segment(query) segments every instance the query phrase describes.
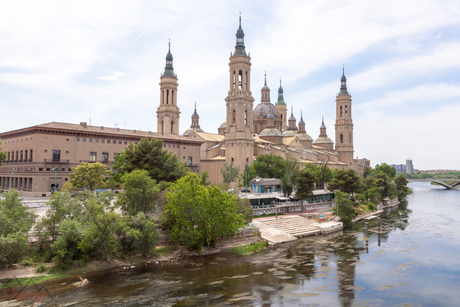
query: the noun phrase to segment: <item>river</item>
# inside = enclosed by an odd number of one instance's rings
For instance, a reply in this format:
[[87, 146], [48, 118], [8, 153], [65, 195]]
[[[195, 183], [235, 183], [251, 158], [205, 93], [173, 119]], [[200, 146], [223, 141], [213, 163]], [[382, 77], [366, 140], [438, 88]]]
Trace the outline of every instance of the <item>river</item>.
[[68, 286], [61, 286], [62, 280], [45, 283], [53, 299], [47, 299], [44, 306], [272, 306], [460, 306], [460, 191], [448, 190], [425, 183], [409, 183], [413, 192], [396, 210], [381, 217], [382, 233], [377, 234], [377, 220], [369, 222], [369, 241], [364, 236], [364, 222], [356, 224], [354, 230], [325, 237], [321, 236], [309, 237], [270, 248], [258, 254], [247, 256], [225, 253], [197, 257], [159, 265], [148, 265], [128, 270], [116, 269], [84, 275], [90, 280], [90, 285], [75, 289]]

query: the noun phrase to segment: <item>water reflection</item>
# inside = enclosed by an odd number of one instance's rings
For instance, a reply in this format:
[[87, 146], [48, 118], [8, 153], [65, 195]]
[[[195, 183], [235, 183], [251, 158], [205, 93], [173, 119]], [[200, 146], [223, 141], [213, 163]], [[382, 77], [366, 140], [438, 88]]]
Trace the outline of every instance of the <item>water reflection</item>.
[[274, 247], [255, 255], [243, 257], [233, 254], [223, 254], [203, 256], [155, 265], [144, 266], [131, 270], [119, 269], [84, 275], [91, 281], [87, 287], [77, 289], [60, 285], [63, 281], [46, 284], [55, 300], [47, 302], [46, 306], [97, 306], [105, 304], [112, 306], [266, 306], [314, 305], [323, 306], [380, 306], [409, 304], [416, 305], [450, 306], [456, 305], [460, 298], [458, 292], [460, 285], [459, 233], [456, 225], [460, 224], [460, 209], [458, 205], [459, 191], [441, 191], [426, 184], [415, 184], [407, 202], [403, 202], [394, 210], [381, 216], [380, 232], [376, 220], [369, 221], [369, 237], [367, 241], [364, 234], [364, 223], [356, 224], [354, 230], [325, 236], [308, 237], [286, 244]]

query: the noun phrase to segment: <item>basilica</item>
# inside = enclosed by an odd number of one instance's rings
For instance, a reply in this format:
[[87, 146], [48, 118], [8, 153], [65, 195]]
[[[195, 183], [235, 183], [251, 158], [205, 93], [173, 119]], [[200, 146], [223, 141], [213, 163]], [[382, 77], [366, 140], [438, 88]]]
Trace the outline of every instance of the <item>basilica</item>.
[[[228, 95], [225, 100], [226, 114], [226, 121], [217, 128], [217, 133], [205, 132], [200, 128], [199, 117], [195, 106], [195, 110], [191, 117], [191, 126], [182, 134], [191, 139], [201, 141], [200, 156], [200, 171], [207, 171], [212, 182], [221, 182], [220, 171], [222, 164], [232, 162], [242, 170], [259, 155], [266, 154], [272, 154], [287, 158], [296, 158], [302, 166], [306, 163], [313, 163], [319, 166], [326, 165], [332, 169], [354, 169], [362, 175], [364, 168], [370, 166], [370, 161], [366, 159], [354, 159], [352, 107], [352, 100], [347, 88], [347, 80], [343, 71], [340, 90], [336, 97], [335, 146], [333, 140], [328, 137], [323, 119], [319, 128], [319, 135], [315, 139], [306, 132], [302, 112], [298, 123], [291, 106], [289, 119], [287, 105], [284, 99], [283, 89], [280, 81], [276, 104], [272, 104], [270, 89], [265, 81], [261, 91], [261, 102], [254, 106], [254, 100], [251, 89], [251, 58], [246, 51], [244, 41], [244, 32], [241, 26], [241, 16], [236, 36], [236, 46], [229, 59], [229, 88]], [[166, 59], [166, 67], [160, 83], [162, 92], [160, 106], [157, 111], [158, 125], [158, 131], [170, 133], [178, 133], [177, 128], [180, 114], [176, 99], [177, 95], [177, 78], [173, 71], [173, 57], [169, 50]]]
[[261, 90], [261, 100], [255, 107], [251, 87], [251, 58], [245, 49], [244, 36], [240, 18], [236, 38], [236, 46], [229, 59], [229, 88], [225, 103], [226, 120], [218, 127], [216, 132], [205, 132], [200, 128], [199, 117], [196, 107], [191, 117], [191, 126], [183, 133], [179, 132], [180, 112], [178, 97], [178, 79], [173, 66], [173, 57], [169, 46], [165, 69], [160, 78], [160, 99], [157, 111], [157, 132], [125, 129], [91, 125], [84, 122], [77, 124], [72, 123], [52, 122], [0, 133], [0, 138], [3, 142], [2, 149], [8, 151], [6, 160], [0, 162], [0, 190], [19, 189], [22, 196], [50, 196], [52, 191], [60, 190], [65, 183], [69, 181], [72, 168], [77, 166], [82, 162], [101, 162], [109, 168], [114, 165], [115, 158], [130, 144], [136, 145], [142, 138], [155, 138], [163, 140], [163, 149], [172, 153], [194, 173], [208, 172], [210, 183], [219, 183], [223, 181], [220, 171], [223, 164], [233, 162], [242, 172], [246, 165], [251, 164], [258, 155], [271, 154], [298, 160], [302, 168], [307, 163], [313, 163], [319, 166], [326, 165], [332, 169], [354, 169], [362, 175], [364, 168], [370, 166], [370, 160], [354, 158], [353, 135], [352, 102], [347, 86], [345, 74], [342, 75], [340, 91], [336, 97], [335, 143], [327, 134], [324, 119], [319, 128], [319, 136], [315, 139], [307, 133], [301, 112], [298, 123], [291, 106], [288, 119], [288, 107], [285, 101], [281, 80], [276, 103], [271, 102], [270, 89], [265, 82]]

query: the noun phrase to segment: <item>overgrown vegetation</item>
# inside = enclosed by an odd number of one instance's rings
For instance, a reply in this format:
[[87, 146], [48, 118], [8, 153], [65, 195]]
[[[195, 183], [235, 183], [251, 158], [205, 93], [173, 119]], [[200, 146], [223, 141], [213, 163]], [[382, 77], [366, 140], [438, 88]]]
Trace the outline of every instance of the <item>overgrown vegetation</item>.
[[241, 255], [248, 255], [259, 252], [265, 249], [266, 245], [265, 241], [259, 241], [261, 242], [252, 243], [244, 246], [240, 246], [222, 250], [224, 252], [230, 252], [237, 253]]

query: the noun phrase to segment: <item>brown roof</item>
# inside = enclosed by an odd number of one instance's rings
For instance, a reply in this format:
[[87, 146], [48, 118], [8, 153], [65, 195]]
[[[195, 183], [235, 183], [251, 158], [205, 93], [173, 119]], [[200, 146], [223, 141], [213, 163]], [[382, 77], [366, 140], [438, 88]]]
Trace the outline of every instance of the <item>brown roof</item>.
[[190, 142], [200, 144], [203, 142], [195, 140], [179, 135], [169, 134], [163, 134], [154, 132], [116, 128], [112, 128], [100, 126], [94, 126], [86, 125], [86, 123], [78, 124], [51, 122], [47, 123], [19, 129], [1, 133], [1, 137], [27, 132], [40, 130], [61, 131], [68, 131], [82, 133], [89, 133], [111, 135], [139, 138], [156, 138], [165, 140]]

